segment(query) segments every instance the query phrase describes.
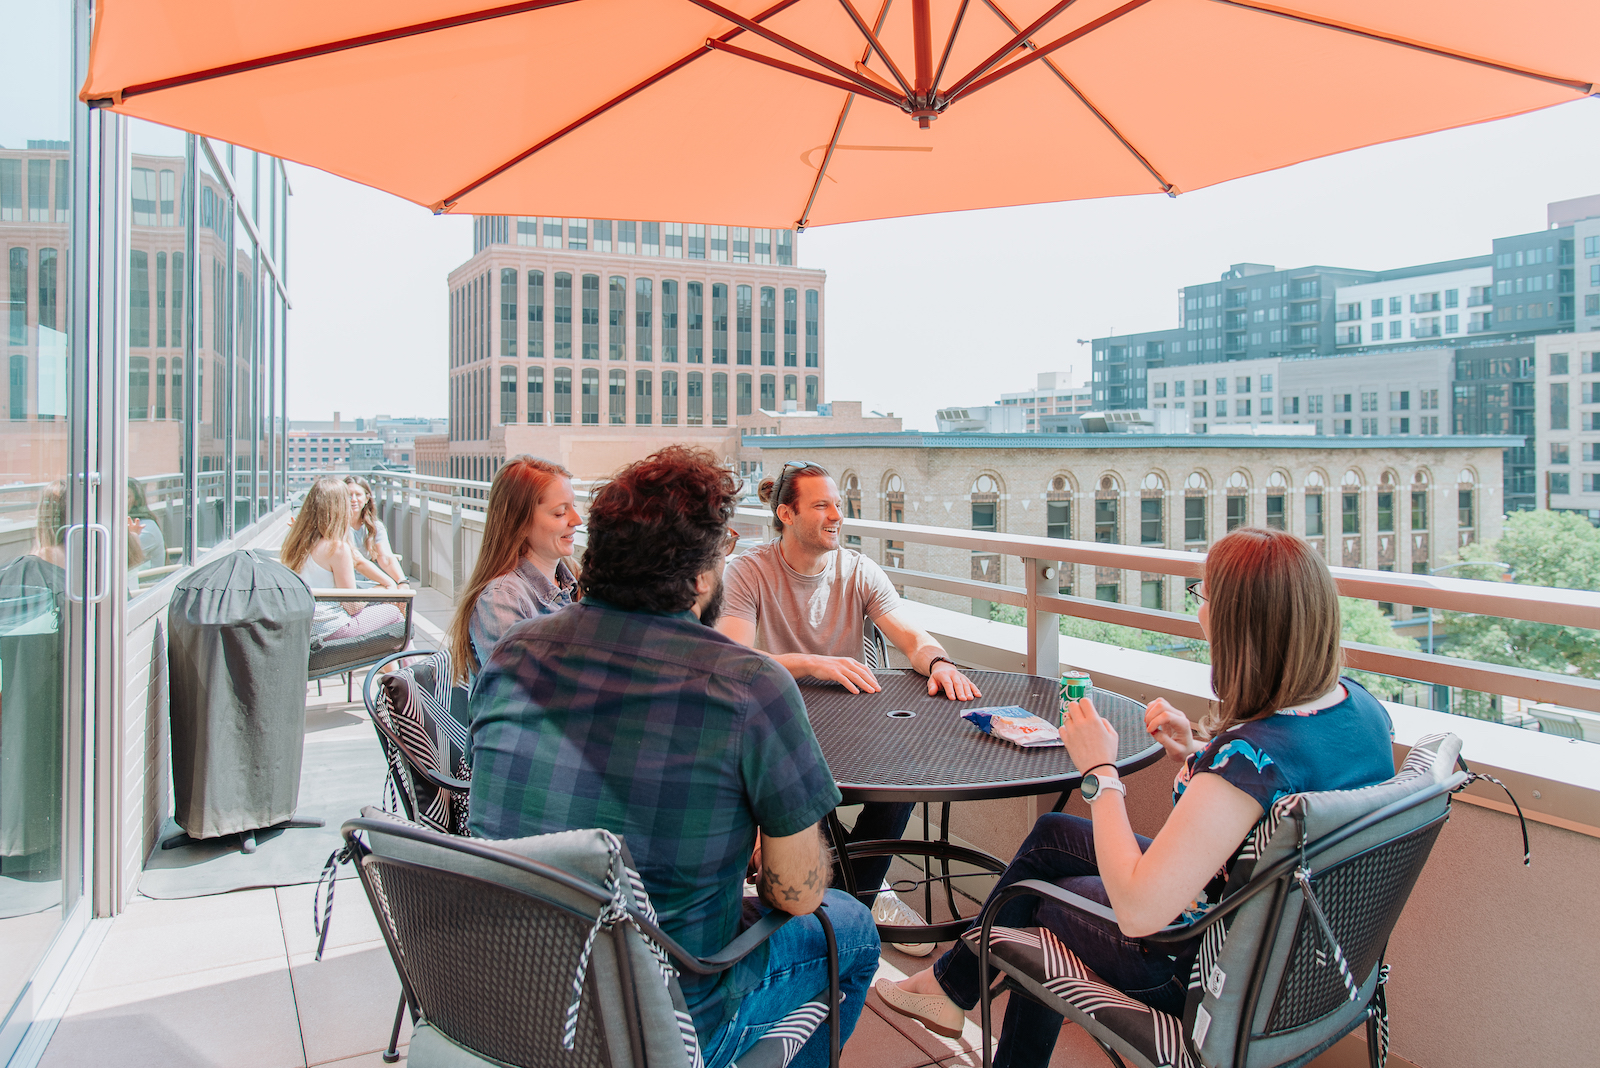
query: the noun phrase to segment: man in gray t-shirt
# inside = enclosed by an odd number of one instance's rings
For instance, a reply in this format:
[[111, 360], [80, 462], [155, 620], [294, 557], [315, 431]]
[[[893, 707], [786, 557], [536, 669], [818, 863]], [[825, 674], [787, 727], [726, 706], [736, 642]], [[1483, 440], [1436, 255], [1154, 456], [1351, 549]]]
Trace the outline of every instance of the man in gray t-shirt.
[[[900, 599], [879, 564], [839, 543], [842, 501], [835, 483], [818, 465], [800, 462], [786, 464], [777, 478], [762, 482], [761, 499], [771, 504], [780, 537], [728, 561], [724, 577], [725, 601], [716, 629], [732, 639], [770, 654], [796, 676], [836, 681], [854, 694], [882, 689], [863, 661], [865, 620], [871, 620], [920, 673], [929, 677], [928, 692], [964, 702], [982, 695], [946, 655], [939, 643], [900, 612]], [[848, 839], [854, 841], [902, 837], [913, 808], [911, 803], [866, 803]], [[864, 858], [852, 866], [857, 884], [868, 898], [887, 874], [890, 858]], [[921, 922], [888, 893], [875, 912], [900, 913], [903, 923]]]

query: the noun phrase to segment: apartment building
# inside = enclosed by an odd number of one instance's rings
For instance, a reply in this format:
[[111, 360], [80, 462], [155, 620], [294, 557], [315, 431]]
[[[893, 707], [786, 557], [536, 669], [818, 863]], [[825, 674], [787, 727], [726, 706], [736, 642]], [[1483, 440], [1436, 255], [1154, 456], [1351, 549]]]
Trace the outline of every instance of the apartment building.
[[1600, 526], [1600, 330], [1542, 337], [1534, 342], [1534, 388], [1536, 405], [1534, 415], [1537, 439], [1535, 490], [1539, 495], [1538, 507], [1579, 512]]
[[1423, 437], [1451, 433], [1449, 406], [1454, 369], [1454, 350], [1442, 347], [1396, 353], [1289, 359], [1279, 357], [1149, 371], [1150, 408], [1187, 409], [1195, 433], [1237, 433], [1246, 428], [1292, 425], [1312, 427], [1315, 435], [1370, 437]]
[[1491, 256], [1384, 272], [1379, 280], [1338, 288], [1335, 299], [1335, 343], [1342, 349], [1386, 347], [1390, 349], [1437, 345], [1444, 339], [1459, 339], [1496, 331], [1493, 302], [1494, 273]]
[[1022, 425], [1024, 432], [1046, 432], [1047, 428], [1041, 424], [1045, 417], [1083, 413], [1094, 409], [1093, 391], [1088, 385], [1074, 386], [1072, 382], [1073, 374], [1069, 372], [1047, 372], [1038, 374], [1035, 389], [1023, 392], [1003, 393], [995, 405], [1004, 408], [1019, 408], [1022, 413]]
[[486, 480], [506, 456], [525, 452], [559, 459], [577, 474], [603, 474], [668, 442], [693, 442], [734, 458], [742, 425], [768, 425], [772, 413], [815, 412], [826, 402], [825, 271], [797, 267], [794, 232], [691, 223], [497, 216], [476, 219], [474, 256], [449, 274], [450, 475]]

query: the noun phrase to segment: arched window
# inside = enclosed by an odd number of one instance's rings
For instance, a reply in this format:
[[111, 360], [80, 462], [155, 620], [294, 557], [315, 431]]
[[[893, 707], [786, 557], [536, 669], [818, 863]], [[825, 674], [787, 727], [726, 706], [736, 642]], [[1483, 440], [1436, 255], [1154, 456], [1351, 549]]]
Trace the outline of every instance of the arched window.
[[784, 396], [785, 406], [787, 410], [787, 402], [798, 402], [797, 380], [797, 376], [793, 375], [784, 375]]
[[[1419, 469], [1414, 473], [1410, 497], [1410, 525], [1413, 532], [1424, 532], [1430, 530], [1430, 515], [1429, 498], [1430, 480], [1427, 471]], [[1417, 551], [1418, 545], [1414, 541], [1413, 548], [1414, 571], [1418, 556]], [[1426, 559], [1427, 555], [1424, 551], [1421, 558]]]
[[1343, 476], [1341, 482], [1341, 533], [1351, 535], [1360, 533], [1360, 493], [1362, 485], [1362, 479], [1359, 473], [1349, 469]]
[[1325, 479], [1320, 472], [1313, 470], [1307, 474], [1304, 481], [1305, 491], [1305, 514], [1306, 520], [1305, 537], [1310, 538], [1322, 537], [1325, 533], [1324, 502]]
[[553, 377], [553, 424], [558, 425], [570, 425], [572, 421], [572, 370], [563, 367], [555, 369]]
[[653, 283], [651, 278], [635, 278], [635, 359], [646, 363], [652, 360], [653, 302]]
[[1158, 473], [1152, 472], [1145, 476], [1141, 483], [1140, 516], [1140, 543], [1146, 545], [1164, 545], [1164, 503], [1165, 481]]
[[1186, 479], [1184, 485], [1184, 540], [1193, 552], [1197, 546], [1202, 546], [1208, 539], [1206, 506], [1209, 482], [1205, 475], [1200, 472], [1192, 472]]
[[635, 373], [635, 405], [636, 425], [651, 425], [653, 416], [652, 375], [650, 371], [638, 369]]
[[621, 276], [610, 276], [608, 284], [608, 355], [611, 360], [626, 360], [626, 342], [625, 338], [626, 314], [627, 279]]
[[1225, 483], [1225, 501], [1226, 505], [1225, 524], [1225, 533], [1249, 524], [1249, 496], [1250, 484], [1247, 473], [1236, 469], [1228, 477]]
[[1049, 482], [1046, 492], [1046, 536], [1063, 540], [1071, 540], [1072, 496], [1069, 480], [1065, 475], [1055, 475]]
[[[985, 473], [979, 475], [971, 487], [969, 494], [971, 528], [974, 532], [995, 533], [999, 530], [999, 506], [1001, 487], [997, 478], [993, 474]], [[974, 580], [1000, 582], [1000, 554], [985, 550], [972, 550], [971, 576]]]
[[536, 365], [528, 367], [527, 376], [527, 420], [529, 424], [542, 425], [545, 420], [544, 391], [544, 367]]
[[[582, 291], [581, 296], [582, 338], [581, 358], [587, 360], [598, 360], [600, 356], [600, 289], [599, 276], [594, 274], [583, 274], [581, 281]], [[585, 375], [584, 382], [588, 381], [589, 376]]]
[[760, 292], [760, 366], [776, 366], [776, 290], [772, 287], [763, 287]]
[[1393, 533], [1395, 529], [1395, 494], [1396, 476], [1392, 470], [1386, 470], [1380, 474], [1375, 511], [1376, 520], [1375, 529], [1379, 534]]
[[806, 375], [805, 380], [805, 411], [818, 411], [819, 397], [819, 378], [815, 375]]
[[184, 389], [184, 360], [179, 357], [173, 357], [171, 364], [171, 378], [170, 401], [171, 418], [176, 421], [180, 421], [184, 419], [186, 403]]
[[1477, 504], [1475, 492], [1478, 480], [1476, 472], [1466, 467], [1459, 472], [1457, 480], [1457, 521], [1460, 547], [1464, 547], [1475, 540]]
[[739, 416], [751, 415], [753, 406], [752, 393], [752, 375], [745, 373], [737, 375], [736, 386], [737, 397], [736, 406], [736, 411]]
[[1098, 543], [1119, 544], [1119, 517], [1118, 513], [1120, 486], [1115, 476], [1105, 474], [1099, 481], [1096, 493], [1094, 523], [1094, 540]]
[[1285, 505], [1289, 483], [1285, 471], [1275, 470], [1269, 474], [1266, 483], [1265, 512], [1265, 525], [1270, 528], [1287, 530]]
[[609, 425], [625, 425], [627, 388], [627, 376], [624, 369], [611, 369], [608, 374], [608, 417]]
[[129, 357], [128, 385], [129, 409], [128, 418], [132, 421], [149, 419], [150, 358], [142, 356]]
[[678, 425], [678, 373], [674, 371], [664, 371], [661, 376], [661, 425]]
[[712, 373], [712, 425], [719, 426], [726, 426], [728, 422], [728, 391], [727, 387], [728, 375], [722, 372]]
[[[157, 251], [156, 256], [155, 287], [156, 291], [156, 339], [155, 344], [159, 347], [167, 346], [167, 253]], [[45, 250], [41, 250], [40, 259], [40, 297], [44, 296]], [[46, 325], [41, 314], [40, 325]], [[172, 172], [162, 172], [168, 175]]]
[[[898, 474], [888, 473], [884, 480], [884, 520], [893, 523], [905, 523], [905, 494], [903, 481]], [[884, 566], [902, 568], [905, 564], [905, 544], [903, 540], [886, 539], [884, 545]]]
[[712, 364], [728, 364], [728, 285], [721, 283], [713, 283], [712, 288]]
[[[571, 359], [573, 338], [572, 331], [573, 320], [572, 289], [572, 277], [570, 273], [558, 272], [554, 275], [554, 300], [553, 315], [554, 337], [554, 357], [558, 359]], [[568, 379], [570, 386], [570, 373]]]
[[750, 285], [738, 285], [736, 289], [736, 361], [738, 365], [751, 365], [752, 361], [753, 291]]
[[776, 380], [774, 375], [764, 373], [760, 378], [760, 409], [767, 411], [773, 411], [777, 410], [776, 389]]
[[500, 423], [505, 424], [513, 424], [517, 423], [518, 381], [518, 372], [515, 366], [503, 365], [500, 370]]
[[[861, 494], [858, 476], [853, 473], [846, 473], [842, 481], [842, 493], [844, 501], [845, 519], [857, 519], [862, 517], [861, 506]], [[847, 535], [845, 540], [847, 545], [858, 547], [861, 543], [861, 537], [854, 535]]]
[[[150, 318], [149, 255], [147, 251], [134, 249], [130, 252], [129, 301], [129, 335], [128, 344], [132, 347], [145, 347], [150, 345]], [[26, 336], [20, 340], [13, 336], [13, 343], [26, 343]], [[13, 257], [20, 250], [26, 257], [26, 250], [12, 249]], [[24, 272], [23, 288], [26, 292], [26, 277]], [[13, 268], [13, 288], [17, 276]]]
[[[156, 360], [155, 418], [164, 421], [167, 417], [167, 359], [163, 357]], [[178, 362], [175, 358], [174, 363]]]
[[600, 420], [599, 413], [599, 373], [597, 369], [585, 368], [582, 372], [581, 385], [582, 425], [598, 425]]
[[500, 333], [501, 337], [500, 352], [501, 357], [516, 357], [518, 352], [518, 320], [519, 272], [515, 269], [507, 268], [500, 271]]

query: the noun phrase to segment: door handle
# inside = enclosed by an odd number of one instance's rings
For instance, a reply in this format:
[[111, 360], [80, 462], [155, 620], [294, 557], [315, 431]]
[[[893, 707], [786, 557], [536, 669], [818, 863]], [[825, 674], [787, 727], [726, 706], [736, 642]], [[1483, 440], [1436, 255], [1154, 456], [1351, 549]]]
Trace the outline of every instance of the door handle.
[[[78, 603], [84, 603], [83, 582], [83, 566], [80, 554], [74, 551], [74, 538], [81, 540], [85, 535], [86, 529], [85, 524], [74, 524], [66, 528], [63, 549], [66, 559], [65, 594], [69, 600]], [[79, 580], [76, 584], [75, 577]]]
[[89, 531], [95, 535], [99, 548], [97, 559], [97, 576], [98, 581], [97, 592], [89, 595], [88, 600], [92, 603], [97, 603], [106, 599], [110, 592], [112, 567], [111, 548], [112, 541], [110, 530], [101, 523], [89, 524]]

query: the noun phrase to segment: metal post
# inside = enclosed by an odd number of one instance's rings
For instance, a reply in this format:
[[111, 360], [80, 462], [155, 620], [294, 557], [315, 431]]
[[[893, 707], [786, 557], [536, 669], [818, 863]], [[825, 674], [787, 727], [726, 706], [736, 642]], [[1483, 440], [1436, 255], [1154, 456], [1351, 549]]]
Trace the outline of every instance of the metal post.
[[1023, 558], [1022, 562], [1025, 581], [1027, 640], [1027, 671], [1031, 674], [1055, 679], [1060, 673], [1059, 614], [1040, 610], [1037, 598], [1054, 594], [1054, 586], [1057, 570], [1055, 563], [1031, 558]]
[[417, 576], [419, 588], [428, 586], [432, 584], [431, 561], [431, 492], [425, 484], [418, 483], [419, 514], [419, 529], [417, 560]]
[[[415, 540], [411, 533], [410, 512], [410, 497], [409, 488], [401, 481], [390, 476], [385, 478], [385, 494], [388, 499], [396, 489], [399, 493], [399, 536], [396, 540], [403, 545], [403, 559], [409, 562], [413, 560]], [[403, 565], [403, 573], [409, 573]]]
[[463, 552], [462, 491], [460, 485], [451, 487], [451, 566], [452, 582], [451, 597], [454, 604], [464, 583], [462, 563]]

